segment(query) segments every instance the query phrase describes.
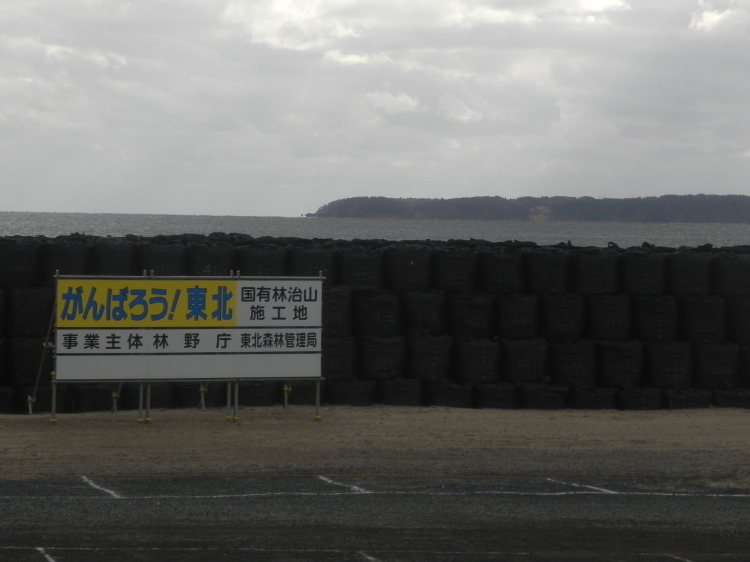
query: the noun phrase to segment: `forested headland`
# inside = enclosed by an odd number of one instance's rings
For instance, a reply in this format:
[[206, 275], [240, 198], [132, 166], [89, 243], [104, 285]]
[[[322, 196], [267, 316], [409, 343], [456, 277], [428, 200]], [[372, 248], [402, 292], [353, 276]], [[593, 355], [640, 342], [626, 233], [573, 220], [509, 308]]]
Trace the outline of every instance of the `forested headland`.
[[471, 197], [447, 199], [368, 197], [355, 197], [337, 200], [322, 206], [316, 212], [306, 215], [312, 217], [369, 218], [438, 219], [500, 220], [636, 222], [737, 223], [750, 223], [750, 196], [740, 195], [670, 195], [619, 199], [615, 198], [571, 197], [523, 197], [515, 199], [500, 197]]

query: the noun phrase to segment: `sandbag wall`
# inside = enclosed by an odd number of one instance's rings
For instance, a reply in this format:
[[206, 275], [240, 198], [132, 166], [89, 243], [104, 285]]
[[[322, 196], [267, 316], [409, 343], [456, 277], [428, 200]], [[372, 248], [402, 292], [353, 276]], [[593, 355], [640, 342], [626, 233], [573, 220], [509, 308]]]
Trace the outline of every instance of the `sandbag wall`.
[[[37, 375], [53, 304], [53, 274], [138, 275], [145, 270], [160, 275], [228, 275], [231, 270], [246, 275], [325, 275], [323, 345], [324, 400], [339, 404], [439, 405], [457, 407], [514, 408], [602, 408], [641, 409], [728, 406], [750, 407], [750, 247], [657, 248], [647, 244], [637, 248], [579, 248], [564, 244], [542, 247], [533, 243], [469, 241], [390, 241], [277, 238], [218, 233], [210, 235], [104, 238], [81, 235], [0, 239], [0, 311], [4, 333], [0, 379], [0, 412], [22, 412]], [[60, 387], [60, 411], [108, 410], [116, 384], [79, 384]], [[195, 407], [199, 401], [198, 383], [154, 384], [153, 407]], [[249, 381], [241, 385], [240, 400], [244, 405], [263, 406], [281, 401], [283, 382]], [[289, 397], [291, 403], [313, 403], [315, 384], [296, 382]], [[46, 362], [36, 410], [48, 408], [50, 360]], [[124, 385], [119, 406], [124, 409], [137, 407], [137, 385]], [[209, 406], [222, 404], [223, 385], [213, 382], [206, 397]]]

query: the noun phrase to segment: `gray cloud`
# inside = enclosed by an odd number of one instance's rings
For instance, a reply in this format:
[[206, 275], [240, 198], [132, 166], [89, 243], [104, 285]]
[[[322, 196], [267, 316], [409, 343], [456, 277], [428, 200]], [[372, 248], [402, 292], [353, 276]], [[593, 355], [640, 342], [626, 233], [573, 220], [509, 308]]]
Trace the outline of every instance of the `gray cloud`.
[[529, 1], [458, 0], [453, 3], [337, 0], [128, 2], [80, 0], [66, 2], [11, 0], [0, 6], [0, 173], [6, 210], [292, 215], [310, 211], [333, 199], [356, 195], [447, 197], [474, 195], [583, 195], [632, 196], [671, 193], [743, 193], [750, 175], [750, 115], [746, 98], [750, 87], [750, 1], [541, 0]]

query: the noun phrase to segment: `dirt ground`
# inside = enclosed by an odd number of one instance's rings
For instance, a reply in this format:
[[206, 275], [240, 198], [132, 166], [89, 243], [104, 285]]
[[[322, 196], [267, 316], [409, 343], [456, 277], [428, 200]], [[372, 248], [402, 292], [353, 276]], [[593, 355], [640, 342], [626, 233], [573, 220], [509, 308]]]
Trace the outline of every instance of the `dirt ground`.
[[59, 415], [59, 423], [51, 424], [43, 413], [32, 416], [0, 416], [0, 478], [76, 475], [146, 475], [282, 473], [289, 474], [433, 474], [437, 475], [512, 478], [616, 478], [691, 480], [726, 486], [750, 485], [750, 410], [718, 409], [675, 411], [594, 411], [484, 410], [371, 406], [366, 408], [335, 406], [322, 409], [323, 420], [314, 422], [312, 407], [292, 406], [288, 410], [278, 407], [241, 409], [239, 422], [224, 421], [224, 410], [153, 410], [151, 424], [136, 423], [136, 412], [71, 414]]

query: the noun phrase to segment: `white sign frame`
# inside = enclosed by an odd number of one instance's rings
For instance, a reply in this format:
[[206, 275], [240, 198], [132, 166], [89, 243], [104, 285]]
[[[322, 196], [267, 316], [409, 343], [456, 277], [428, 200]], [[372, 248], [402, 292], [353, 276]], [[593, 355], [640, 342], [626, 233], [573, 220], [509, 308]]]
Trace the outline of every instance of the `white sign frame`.
[[[93, 319], [88, 326], [56, 326], [64, 314], [76, 318], [72, 299], [64, 300], [58, 285], [56, 290], [57, 302], [55, 344], [55, 382], [133, 382], [286, 379], [321, 380], [323, 277], [246, 277], [230, 275], [226, 277], [57, 276], [57, 282], [93, 281], [138, 283], [172, 281], [189, 283], [197, 288], [203, 283], [222, 282], [231, 283], [232, 311], [237, 325], [208, 326], [182, 318], [175, 321], [175, 327], [149, 325], [141, 327], [131, 321], [127, 327], [99, 327]], [[130, 309], [145, 313], [144, 309], [135, 306]], [[141, 345], [133, 345], [139, 335]], [[84, 310], [81, 305], [78, 310], [82, 317]], [[262, 295], [259, 287], [268, 290]], [[84, 302], [85, 293], [78, 302]]]

